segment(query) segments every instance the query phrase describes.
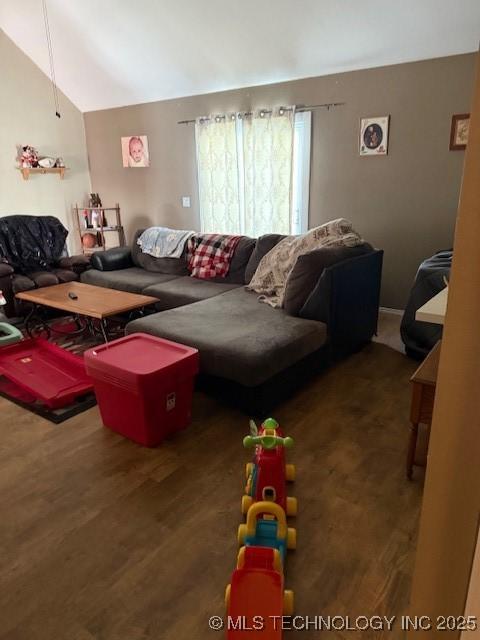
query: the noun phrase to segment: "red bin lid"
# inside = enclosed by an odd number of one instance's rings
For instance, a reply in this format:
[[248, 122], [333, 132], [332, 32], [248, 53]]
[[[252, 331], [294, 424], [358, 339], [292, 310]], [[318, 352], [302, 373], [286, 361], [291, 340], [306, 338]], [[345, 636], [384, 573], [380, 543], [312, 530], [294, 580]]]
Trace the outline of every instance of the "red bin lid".
[[93, 348], [85, 352], [87, 368], [114, 369], [128, 372], [137, 376], [146, 376], [177, 364], [180, 361], [191, 358], [198, 359], [198, 349], [146, 334], [140, 333], [134, 333], [127, 336]]

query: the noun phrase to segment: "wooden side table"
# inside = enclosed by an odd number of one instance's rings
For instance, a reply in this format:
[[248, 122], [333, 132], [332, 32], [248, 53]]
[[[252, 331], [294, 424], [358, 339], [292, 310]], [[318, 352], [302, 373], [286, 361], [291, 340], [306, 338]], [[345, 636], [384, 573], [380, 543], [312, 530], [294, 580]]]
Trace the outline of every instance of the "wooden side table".
[[417, 444], [419, 423], [425, 424], [430, 427], [432, 419], [439, 359], [441, 346], [441, 341], [438, 342], [412, 376], [410, 380], [412, 384], [412, 390], [411, 411], [410, 416], [411, 428], [407, 455], [406, 468], [406, 472], [408, 479], [412, 478], [413, 469]]

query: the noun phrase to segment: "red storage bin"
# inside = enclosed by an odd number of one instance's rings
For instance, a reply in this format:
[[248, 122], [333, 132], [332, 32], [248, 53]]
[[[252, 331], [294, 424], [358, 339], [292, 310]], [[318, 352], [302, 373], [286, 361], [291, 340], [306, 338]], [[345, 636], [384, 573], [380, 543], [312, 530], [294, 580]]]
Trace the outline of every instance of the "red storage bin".
[[199, 367], [199, 358], [197, 349], [141, 333], [136, 333], [89, 350], [84, 353], [86, 370], [92, 379], [102, 419], [105, 426], [136, 442], [149, 447], [158, 445], [172, 432], [185, 428], [190, 423], [194, 379]]

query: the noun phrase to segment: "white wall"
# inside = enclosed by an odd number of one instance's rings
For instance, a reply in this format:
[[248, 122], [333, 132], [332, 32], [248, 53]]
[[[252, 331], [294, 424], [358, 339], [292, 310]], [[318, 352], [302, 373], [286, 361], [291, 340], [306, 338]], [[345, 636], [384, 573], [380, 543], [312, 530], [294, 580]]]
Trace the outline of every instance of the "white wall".
[[[57, 216], [69, 230], [69, 250], [79, 249], [71, 212], [72, 203], [84, 204], [90, 189], [90, 183], [83, 117], [81, 113], [63, 94], [59, 93], [61, 119], [56, 117], [50, 80], [26, 55], [22, 53], [0, 29], [0, 216], [15, 214], [40, 214]], [[42, 155], [62, 156], [68, 168], [63, 182], [57, 174], [31, 175], [28, 181], [24, 181], [15, 164], [17, 144], [32, 144]]]

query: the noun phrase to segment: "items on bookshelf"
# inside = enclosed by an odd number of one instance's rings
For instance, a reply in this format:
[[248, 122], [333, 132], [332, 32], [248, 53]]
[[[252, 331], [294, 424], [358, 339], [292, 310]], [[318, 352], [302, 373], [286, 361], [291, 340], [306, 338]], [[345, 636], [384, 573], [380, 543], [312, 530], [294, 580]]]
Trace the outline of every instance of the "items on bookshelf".
[[73, 208], [73, 213], [82, 248], [83, 254], [90, 254], [96, 251], [100, 251], [119, 246], [125, 246], [125, 236], [123, 227], [121, 223], [120, 207], [118, 203], [113, 207], [103, 207], [98, 194], [90, 194], [89, 207], [80, 207], [76, 204]]

